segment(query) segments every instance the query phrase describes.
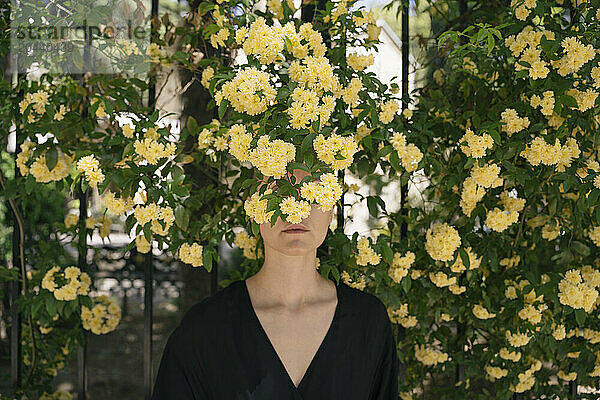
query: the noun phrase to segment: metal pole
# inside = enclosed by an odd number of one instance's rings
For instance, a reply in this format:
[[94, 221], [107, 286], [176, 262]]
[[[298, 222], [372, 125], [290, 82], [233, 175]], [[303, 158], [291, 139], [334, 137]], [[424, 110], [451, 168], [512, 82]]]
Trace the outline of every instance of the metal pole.
[[[20, 280], [10, 282], [9, 286], [10, 290], [10, 298], [9, 302], [10, 308], [11, 321], [10, 334], [10, 342], [11, 386], [15, 388], [21, 385], [22, 381], [21, 377], [22, 371], [22, 355], [21, 334], [22, 328], [21, 319], [21, 315], [18, 311], [18, 307], [16, 302], [21, 293], [22, 287]], [[13, 211], [12, 254], [12, 268], [17, 268], [17, 271], [21, 271], [21, 265], [19, 256], [20, 240], [20, 234], [17, 216]], [[15, 123], [15, 149], [14, 154], [15, 158], [14, 169], [14, 180], [20, 175], [16, 162], [16, 158], [19, 151], [19, 124]], [[15, 72], [12, 76], [12, 86], [17, 89], [23, 74], [19, 74]], [[18, 210], [20, 203], [15, 197], [15, 204]], [[17, 66], [15, 61], [15, 67]]]
[[[402, 102], [402, 110], [407, 109], [407, 104], [409, 92], [409, 0], [403, 0], [401, 4], [402, 8], [401, 27], [401, 40], [402, 44], [401, 51], [402, 56], [401, 87], [402, 98], [407, 100]], [[401, 185], [401, 206], [399, 212], [400, 215], [409, 215], [406, 206], [408, 195], [408, 183]], [[398, 324], [398, 329], [397, 342], [404, 343], [406, 335], [406, 329], [402, 326]], [[406, 370], [406, 366], [403, 362], [399, 362], [398, 374], [401, 381], [404, 381]], [[400, 237], [404, 239], [407, 235], [407, 223], [403, 220], [400, 226]]]
[[[82, 188], [82, 184], [80, 180], [77, 192], [80, 203], [79, 206], [78, 251], [78, 267], [83, 272], [87, 271], [87, 230], [86, 226], [88, 189], [84, 192]], [[78, 392], [78, 400], [87, 400], [87, 367], [86, 363], [87, 349], [87, 338], [86, 329], [82, 332], [84, 337], [83, 344], [78, 346], [77, 354], [78, 372], [77, 370]], [[87, 107], [84, 107], [84, 119]]]
[[[151, 239], [149, 252], [145, 254], [144, 261], [144, 274], [145, 280], [144, 289], [144, 327], [143, 348], [144, 358], [143, 362], [144, 374], [144, 391], [146, 400], [150, 400], [152, 394], [153, 384], [152, 361], [152, 331], [153, 309], [153, 294], [154, 290], [153, 283], [153, 247]], [[151, 79], [148, 92], [148, 105], [149, 109], [154, 110], [156, 99], [156, 85], [155, 80]], [[151, 5], [151, 21], [158, 16], [159, 4], [158, 0], [152, 0]], [[151, 42], [154, 42], [157, 33], [152, 23], [151, 26]], [[148, 75], [152, 78], [152, 74]]]

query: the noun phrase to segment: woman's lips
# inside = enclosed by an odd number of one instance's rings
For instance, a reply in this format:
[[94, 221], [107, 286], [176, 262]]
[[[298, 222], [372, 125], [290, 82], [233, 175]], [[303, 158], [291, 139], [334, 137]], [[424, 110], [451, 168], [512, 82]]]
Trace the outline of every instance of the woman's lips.
[[282, 232], [295, 234], [307, 232], [308, 230], [300, 228], [290, 228], [286, 230], [282, 230], [284, 231]]

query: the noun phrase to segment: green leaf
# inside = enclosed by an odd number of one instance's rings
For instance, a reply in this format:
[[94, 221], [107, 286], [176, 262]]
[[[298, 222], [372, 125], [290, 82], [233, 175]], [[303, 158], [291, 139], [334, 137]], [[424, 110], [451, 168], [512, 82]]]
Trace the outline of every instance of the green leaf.
[[470, 264], [470, 260], [468, 255], [466, 251], [463, 247], [460, 247], [459, 250], [459, 254], [462, 262], [464, 266], [468, 269], [469, 269]]
[[49, 315], [52, 316], [56, 315], [57, 311], [56, 308], [56, 304], [54, 298], [52, 297], [47, 300], [45, 306], [46, 304], [46, 309]]
[[391, 264], [393, 263], [393, 252], [392, 250], [387, 243], [385, 243], [381, 245], [384, 260], [388, 263]]
[[368, 196], [367, 199], [367, 205], [370, 215], [371, 215], [375, 218], [379, 217], [378, 216], [377, 202], [374, 197], [375, 196]]
[[255, 221], [254, 220], [250, 223], [252, 224], [251, 226], [252, 232], [254, 236], [258, 236], [259, 232], [260, 234], [260, 229], [259, 224]]
[[565, 94], [564, 94], [558, 97], [560, 98], [559, 103], [568, 106], [568, 107], [577, 108], [578, 106], [577, 100], [573, 97], [569, 95]]
[[404, 292], [408, 295], [409, 292], [412, 284], [412, 280], [407, 276], [406, 276], [401, 280], [401, 284]]
[[204, 246], [202, 256], [204, 269], [205, 268], [208, 272], [211, 272], [212, 268], [212, 253], [209, 248], [205, 247]]
[[189, 221], [190, 216], [186, 209], [182, 205], [178, 205], [175, 209], [174, 213], [176, 225], [184, 231], [188, 228]]
[[46, 164], [48, 168], [49, 171], [52, 171], [55, 166], [56, 166], [58, 158], [58, 152], [56, 147], [52, 146], [46, 153], [45, 156]]
[[588, 246], [583, 243], [582, 242], [573, 240], [571, 243], [571, 247], [572, 246], [574, 251], [584, 256], [588, 256], [590, 254], [590, 250]]
[[145, 240], [149, 243], [152, 244], [151, 233], [151, 227], [150, 223], [146, 223], [146, 225], [144, 225], [143, 230]]
[[575, 316], [577, 323], [580, 327], [583, 327], [586, 319], [586, 314], [585, 310], [581, 309], [577, 309], [576, 311], [575, 309]]
[[490, 135], [494, 140], [497, 145], [500, 145], [501, 143], [501, 137], [497, 131], [498, 130], [492, 129], [490, 129], [487, 133], [491, 134]]
[[225, 113], [229, 104], [229, 102], [228, 100], [224, 98], [221, 102], [219, 106], [218, 111], [219, 120], [222, 120]]
[[186, 125], [188, 130], [190, 134], [195, 134], [198, 128], [197, 122], [193, 116], [189, 116]]

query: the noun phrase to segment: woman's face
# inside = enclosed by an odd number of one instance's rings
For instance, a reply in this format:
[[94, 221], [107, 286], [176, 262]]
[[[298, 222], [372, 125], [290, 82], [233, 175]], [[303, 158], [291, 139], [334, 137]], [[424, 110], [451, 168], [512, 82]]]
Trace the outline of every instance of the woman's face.
[[[326, 236], [328, 229], [333, 217], [333, 206], [328, 212], [322, 212], [317, 204], [311, 204], [311, 211], [309, 216], [297, 224], [290, 223], [281, 219], [280, 215], [272, 227], [270, 221], [260, 224], [260, 233], [266, 248], [269, 247], [287, 255], [299, 255], [307, 253], [313, 253], [323, 242]], [[296, 184], [309, 173], [301, 169], [295, 169], [293, 174], [296, 178]], [[306, 231], [300, 232], [285, 232], [286, 228], [301, 227], [305, 227]], [[276, 183], [272, 183], [270, 188], [277, 193], [277, 188]]]

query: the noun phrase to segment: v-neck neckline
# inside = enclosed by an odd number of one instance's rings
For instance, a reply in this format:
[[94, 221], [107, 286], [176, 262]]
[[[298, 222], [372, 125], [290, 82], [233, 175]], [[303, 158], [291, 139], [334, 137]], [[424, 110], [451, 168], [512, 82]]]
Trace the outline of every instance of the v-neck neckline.
[[303, 384], [312, 371], [326, 343], [337, 325], [341, 309], [342, 298], [341, 293], [341, 281], [338, 285], [333, 281], [336, 288], [337, 302], [333, 317], [328, 329], [317, 350], [297, 386], [294, 383], [272, 343], [261, 323], [256, 313], [252, 304], [247, 285], [245, 280], [241, 280], [246, 304], [251, 318], [256, 325], [264, 341], [268, 346], [278, 365], [281, 370], [286, 377], [290, 385], [295, 391], [299, 392]]

